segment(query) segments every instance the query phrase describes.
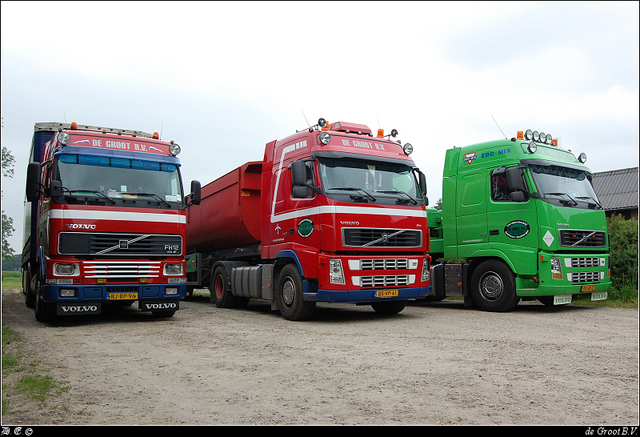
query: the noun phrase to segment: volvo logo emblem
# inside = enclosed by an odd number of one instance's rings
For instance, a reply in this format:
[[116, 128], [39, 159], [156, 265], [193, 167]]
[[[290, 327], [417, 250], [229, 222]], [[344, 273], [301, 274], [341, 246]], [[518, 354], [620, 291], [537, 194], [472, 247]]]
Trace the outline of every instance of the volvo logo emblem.
[[128, 243], [130, 243], [126, 240], [119, 240], [119, 248], [122, 249], [128, 249]]

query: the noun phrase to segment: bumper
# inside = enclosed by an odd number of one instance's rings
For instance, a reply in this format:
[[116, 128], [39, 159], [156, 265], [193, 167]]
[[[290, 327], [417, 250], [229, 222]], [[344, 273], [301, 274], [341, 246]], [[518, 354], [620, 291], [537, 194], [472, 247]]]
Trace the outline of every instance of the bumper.
[[[136, 300], [143, 302], [166, 301], [178, 301], [184, 299], [186, 292], [186, 284], [123, 284], [118, 286], [112, 285], [107, 286], [85, 285], [51, 285], [43, 286], [43, 293], [44, 301], [48, 303], [88, 303], [103, 302], [103, 303], [119, 301]], [[136, 294], [137, 298], [126, 299]], [[172, 291], [177, 289], [177, 293]]]
[[[362, 289], [340, 290], [331, 290], [319, 289], [308, 281], [304, 281], [303, 300], [308, 301], [342, 303], [368, 303], [384, 301], [401, 300], [411, 300], [424, 298], [431, 292], [431, 286], [425, 287], [382, 289]], [[390, 292], [397, 290], [397, 296], [376, 297], [378, 291]]]

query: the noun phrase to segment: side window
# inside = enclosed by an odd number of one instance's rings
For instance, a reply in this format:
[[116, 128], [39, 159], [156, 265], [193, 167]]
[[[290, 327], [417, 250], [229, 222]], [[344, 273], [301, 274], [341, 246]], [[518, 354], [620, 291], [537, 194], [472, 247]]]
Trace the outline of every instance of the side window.
[[491, 197], [493, 201], [510, 201], [508, 183], [504, 172], [500, 173], [494, 171], [491, 176]]

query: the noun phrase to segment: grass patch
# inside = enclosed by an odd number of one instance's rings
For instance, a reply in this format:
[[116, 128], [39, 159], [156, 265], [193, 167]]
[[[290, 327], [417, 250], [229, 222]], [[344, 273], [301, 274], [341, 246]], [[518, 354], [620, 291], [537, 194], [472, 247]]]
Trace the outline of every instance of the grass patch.
[[[19, 333], [6, 326], [2, 326], [2, 415], [6, 414], [11, 408], [11, 398], [17, 395], [26, 395], [30, 400], [38, 402], [45, 403], [48, 396], [52, 394], [59, 394], [68, 391], [70, 387], [57, 381], [40, 368], [37, 361], [26, 362], [20, 353], [22, 338]], [[17, 378], [18, 373], [24, 375]]]
[[2, 289], [15, 288], [22, 289], [21, 272], [17, 271], [4, 272], [3, 270], [2, 275]]

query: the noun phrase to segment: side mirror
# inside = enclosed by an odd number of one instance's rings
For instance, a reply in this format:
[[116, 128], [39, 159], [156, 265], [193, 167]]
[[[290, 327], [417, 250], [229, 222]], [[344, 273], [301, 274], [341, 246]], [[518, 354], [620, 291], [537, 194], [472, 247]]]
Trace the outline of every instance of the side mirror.
[[517, 167], [511, 167], [506, 169], [506, 177], [508, 184], [510, 193], [510, 197], [512, 201], [519, 202], [523, 202], [527, 200], [527, 195], [528, 191], [524, 179], [524, 175], [522, 169]]
[[191, 182], [191, 186], [190, 190], [191, 192], [189, 196], [190, 198], [189, 204], [198, 205], [200, 204], [201, 200], [201, 184], [200, 182], [196, 180], [192, 180]]
[[49, 195], [52, 197], [57, 197], [62, 196], [63, 191], [61, 182], [56, 180], [51, 180], [50, 185], [49, 191]]
[[27, 170], [26, 193], [26, 197], [28, 202], [33, 202], [38, 200], [40, 193], [39, 187], [40, 185], [41, 165], [37, 162], [32, 162], [28, 164]]
[[292, 186], [296, 187], [297, 186], [306, 186], [307, 178], [307, 169], [305, 162], [301, 160], [293, 162], [290, 167], [291, 169]]
[[511, 191], [527, 191], [524, 180], [523, 175], [522, 169], [515, 167], [511, 167], [506, 169], [506, 176], [510, 192]]
[[292, 190], [292, 197], [295, 198], [307, 198], [308, 196], [308, 188], [305, 186], [294, 186]]

